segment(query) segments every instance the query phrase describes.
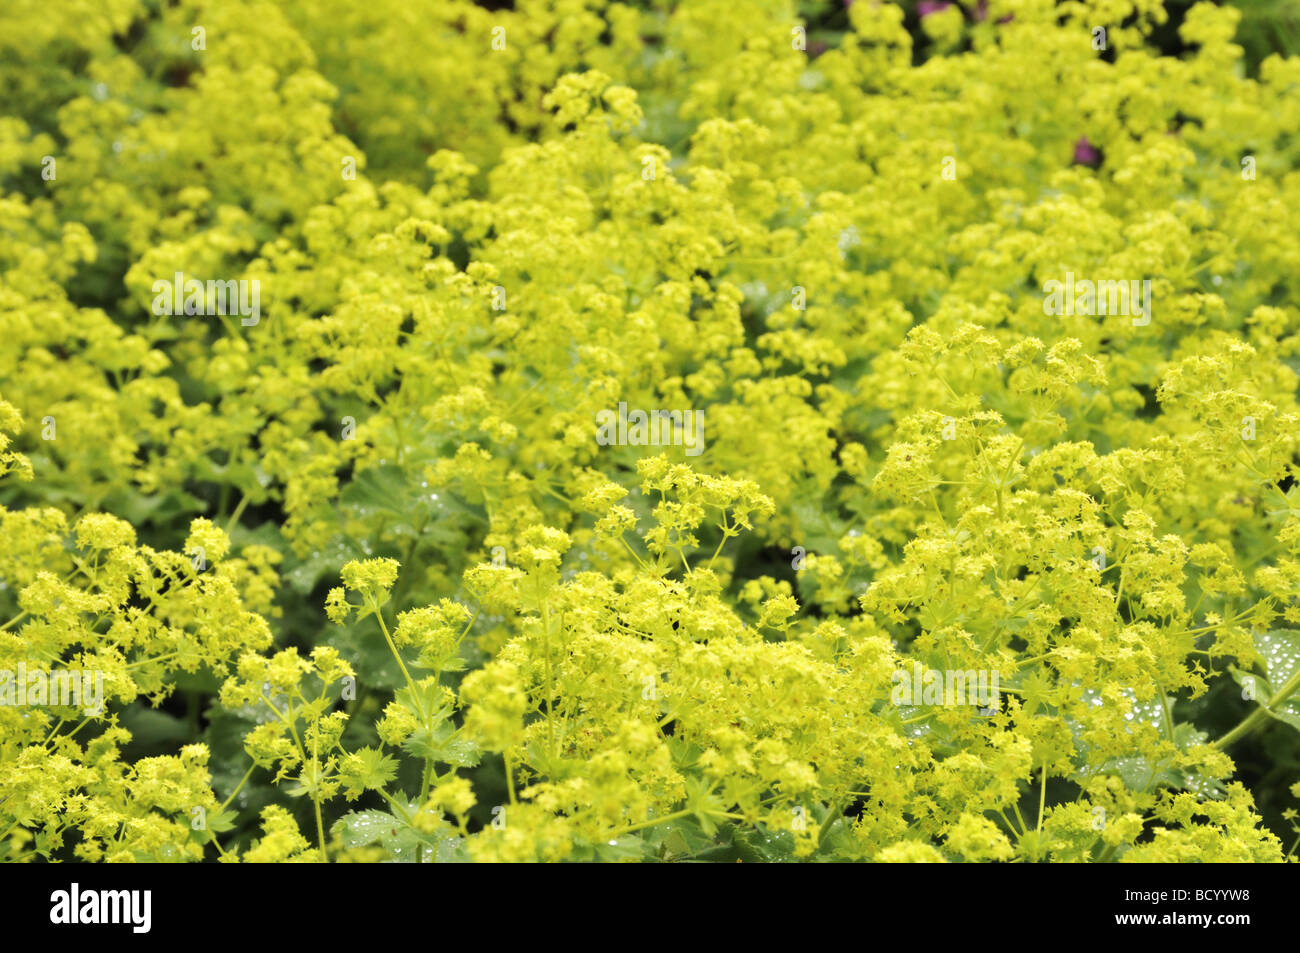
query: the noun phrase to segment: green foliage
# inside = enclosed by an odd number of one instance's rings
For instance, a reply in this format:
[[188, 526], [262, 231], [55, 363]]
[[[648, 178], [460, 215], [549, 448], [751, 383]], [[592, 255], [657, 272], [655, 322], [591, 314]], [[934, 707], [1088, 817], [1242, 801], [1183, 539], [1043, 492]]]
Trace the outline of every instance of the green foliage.
[[[678, 4], [529, 0], [495, 12], [461, 1], [11, 0], [0, 12], [0, 852], [6, 860], [167, 861], [1277, 861], [1294, 857], [1300, 765], [1300, 174], [1300, 59], [1262, 53], [1256, 13], [1202, 3], [1171, 13], [1153, 0], [1005, 0], [928, 12], [881, 3], [695, 0]], [[1044, 308], [1048, 283], [1066, 276], [1150, 281], [1148, 317]], [[598, 440], [598, 420], [617, 406], [698, 414], [700, 448]], [[261, 315], [168, 313], [155, 298], [174, 275], [258, 284]], [[18, 669], [98, 673], [102, 705], [8, 698]], [[997, 677], [983, 708], [896, 693], [919, 670]]]

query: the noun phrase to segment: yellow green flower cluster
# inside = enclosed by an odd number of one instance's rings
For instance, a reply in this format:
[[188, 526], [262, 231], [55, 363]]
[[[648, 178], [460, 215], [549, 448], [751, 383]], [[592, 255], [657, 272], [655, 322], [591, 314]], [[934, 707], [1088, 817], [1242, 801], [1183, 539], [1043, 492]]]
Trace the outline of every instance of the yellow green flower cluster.
[[[1300, 741], [1300, 57], [1272, 56], [1246, 71], [1233, 8], [1201, 2], [1177, 14], [1178, 56], [1155, 46], [1172, 13], [1156, 0], [990, 0], [913, 17], [894, 3], [773, 0], [523, 0], [502, 11], [459, 0], [61, 0], [8, 0], [0, 14], [0, 673], [74, 671], [102, 676], [103, 705], [7, 703], [0, 680], [0, 859], [270, 862], [675, 860], [1048, 861], [1278, 861], [1295, 858]], [[154, 285], [178, 275], [258, 287], [261, 317], [157, 312]], [[696, 415], [703, 453], [679, 441], [598, 441], [597, 420], [621, 406]], [[992, 677], [992, 705], [897, 704], [892, 691], [914, 669]], [[1065, 311], [1045, 306], [1047, 283], [1071, 277], [1099, 290]], [[1150, 289], [1141, 308], [1104, 306], [1103, 282]]]

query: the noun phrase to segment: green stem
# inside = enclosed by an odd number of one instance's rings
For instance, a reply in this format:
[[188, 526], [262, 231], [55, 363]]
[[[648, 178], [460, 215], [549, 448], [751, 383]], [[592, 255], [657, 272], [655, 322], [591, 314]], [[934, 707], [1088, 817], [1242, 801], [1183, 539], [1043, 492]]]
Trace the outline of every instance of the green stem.
[[390, 634], [378, 605], [374, 598], [368, 598], [369, 607], [373, 612], [379, 623], [383, 635], [392, 654], [397, 662], [421, 716], [422, 721], [427, 723], [428, 719], [423, 707], [422, 701], [411, 676]]
[[402, 819], [409, 824], [413, 819], [409, 811], [386, 791], [382, 789], [377, 789], [379, 794], [389, 803]]
[[24, 611], [3, 625], [0, 625], [0, 631], [6, 630], [20, 622], [29, 615], [29, 612]]
[[1036, 836], [1037, 842], [1035, 846], [1036, 856], [1041, 857], [1041, 838], [1045, 809], [1046, 773], [1047, 765], [1045, 760], [1040, 773], [1040, 796], [1036, 826]]
[[249, 501], [248, 497], [244, 494], [241, 498], [235, 509], [227, 521], [225, 529], [226, 534], [229, 535], [231, 531], [238, 521]]
[[[288, 698], [286, 708], [288, 714], [281, 713], [266, 695], [260, 695], [261, 699], [268, 707], [286, 726], [305, 764], [308, 760], [306, 750], [296, 729], [296, 716], [293, 711], [292, 698]], [[312, 796], [319, 842], [322, 858], [328, 862], [323, 831], [323, 826], [318, 792], [314, 792]], [[313, 739], [313, 755], [312, 760], [313, 782], [318, 787], [320, 780], [316, 754], [317, 739]]]
[[512, 806], [516, 804], [516, 794], [513, 776], [513, 768], [509, 751], [503, 753], [509, 802]]
[[610, 839], [615, 839], [631, 832], [675, 820], [692, 815], [694, 811], [688, 808], [657, 818], [634, 824], [626, 827], [616, 834], [610, 835]]
[[318, 837], [322, 858], [325, 863], [329, 862], [323, 830], [321, 807], [320, 800], [314, 796], [313, 801]]
[[1176, 748], [1178, 747], [1174, 731], [1174, 724], [1171, 705], [1169, 705], [1168, 698], [1162, 686], [1158, 682], [1157, 687], [1160, 692], [1162, 707], [1168, 740]]
[[554, 693], [553, 678], [551, 664], [549, 600], [543, 602], [543, 628], [545, 663], [545, 670], [547, 697], [547, 720], [550, 754], [555, 757], [555, 733], [553, 705]]
[[[400, 668], [426, 731], [432, 732], [430, 715], [424, 708], [423, 701], [388, 629], [377, 601], [369, 597], [367, 601], [377, 620], [390, 651]], [[419, 803], [421, 808], [427, 800], [431, 782], [436, 772], [432, 759], [425, 758], [422, 772]], [[423, 861], [424, 850], [422, 845], [420, 851], [420, 860]]]
[[1027, 831], [1027, 825], [1019, 809], [1018, 803], [1012, 802], [1012, 808], [1019, 824], [1022, 835]]
[[256, 765], [250, 765], [248, 770], [235, 788], [226, 800], [222, 803], [218, 809], [218, 813], [224, 811], [232, 802], [244, 785], [249, 779]]
[[714, 562], [720, 553], [723, 547], [732, 534], [732, 527], [727, 526], [725, 514], [724, 512], [722, 523], [720, 525], [723, 535], [718, 545], [710, 558], [707, 568], [712, 568]]
[[1264, 705], [1257, 708], [1233, 729], [1212, 744], [1214, 748], [1223, 749], [1251, 732], [1262, 722], [1271, 715], [1270, 709], [1287, 700], [1300, 684], [1300, 669], [1298, 669], [1277, 692]]
[[1045, 653], [1035, 656], [1019, 660], [1014, 663], [1017, 668], [1025, 665], [1044, 660], [1052, 656], [1056, 650], [1054, 649]]
[[313, 793], [312, 797], [320, 851], [324, 862], [329, 863], [323, 827], [320, 794], [321, 776], [322, 772], [319, 760], [319, 725], [313, 739], [312, 768]]
[[826, 835], [835, 821], [842, 817], [845, 804], [837, 802], [832, 805], [819, 829], [817, 842], [819, 846], [823, 843]]

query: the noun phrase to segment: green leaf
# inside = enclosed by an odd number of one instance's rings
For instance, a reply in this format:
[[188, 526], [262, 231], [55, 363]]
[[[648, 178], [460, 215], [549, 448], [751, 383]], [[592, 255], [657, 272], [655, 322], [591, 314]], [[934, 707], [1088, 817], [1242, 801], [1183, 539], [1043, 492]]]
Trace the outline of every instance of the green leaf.
[[378, 843], [383, 839], [395, 837], [404, 825], [391, 813], [372, 810], [347, 813], [335, 823], [331, 830], [333, 835], [340, 837], [345, 847], [352, 848]]
[[720, 796], [714, 793], [714, 783], [704, 778], [689, 778], [685, 780], [686, 793], [686, 806], [693, 814], [706, 834], [711, 836], [717, 831], [717, 821], [722, 820], [726, 810]]
[[387, 531], [397, 536], [419, 537], [426, 543], [445, 546], [459, 541], [459, 535], [453, 524], [458, 521], [443, 518], [449, 513], [458, 514], [464, 509], [448, 494], [439, 494], [436, 501], [427, 487], [422, 486], [418, 474], [422, 468], [412, 460], [405, 466], [388, 464], [367, 468], [356, 475], [339, 497], [349, 518], [368, 522], [371, 526], [383, 521]]
[[342, 565], [352, 559], [363, 557], [363, 551], [343, 535], [335, 535], [331, 541], [301, 560], [291, 558], [283, 573], [283, 579], [303, 596], [309, 594], [322, 578], [326, 578], [336, 585]]
[[792, 860], [794, 852], [794, 835], [789, 831], [780, 831], [776, 832], [750, 829], [737, 831], [734, 840], [742, 859], [747, 862], [779, 862]]
[[848, 522], [834, 518], [827, 511], [821, 499], [809, 501], [798, 501], [791, 507], [801, 534], [799, 541], [809, 553], [831, 553], [838, 552], [838, 544], [849, 528]]
[[397, 776], [398, 764], [395, 759], [374, 748], [365, 747], [349, 753], [341, 757], [338, 775], [347, 796], [356, 797], [366, 790], [379, 790], [383, 788]]
[[206, 820], [207, 829], [214, 834], [221, 834], [233, 829], [237, 818], [237, 813], [229, 810], [219, 810], [208, 814]]
[[1254, 645], [1263, 662], [1267, 675], [1263, 677], [1232, 667], [1231, 672], [1234, 680], [1244, 687], [1253, 681], [1255, 701], [1273, 718], [1300, 730], [1300, 692], [1292, 692], [1290, 697], [1269, 707], [1268, 703], [1300, 668], [1300, 631], [1283, 629], [1254, 634]]
[[666, 859], [693, 855], [714, 845], [713, 839], [705, 835], [694, 818], [682, 818], [663, 824], [647, 828], [643, 835], [644, 839], [652, 846], [663, 851]]
[[158, 744], [168, 742], [189, 741], [192, 729], [188, 721], [162, 711], [146, 707], [141, 704], [129, 706], [121, 715], [121, 725], [131, 733], [133, 742], [143, 744]]
[[598, 860], [606, 862], [621, 862], [639, 860], [645, 853], [645, 843], [640, 837], [633, 835], [626, 836], [595, 845], [595, 853]]
[[403, 749], [415, 756], [432, 760], [457, 767], [471, 767], [480, 763], [481, 752], [477, 745], [468, 739], [448, 721], [443, 721], [431, 732], [423, 728], [416, 730], [403, 744]]
[[433, 860], [437, 863], [468, 863], [470, 859], [465, 848], [465, 839], [458, 835], [439, 836], [436, 843]]
[[1300, 630], [1277, 629], [1264, 633], [1256, 633], [1254, 640], [1256, 649], [1264, 661], [1269, 681], [1279, 687], [1292, 677], [1300, 667]]

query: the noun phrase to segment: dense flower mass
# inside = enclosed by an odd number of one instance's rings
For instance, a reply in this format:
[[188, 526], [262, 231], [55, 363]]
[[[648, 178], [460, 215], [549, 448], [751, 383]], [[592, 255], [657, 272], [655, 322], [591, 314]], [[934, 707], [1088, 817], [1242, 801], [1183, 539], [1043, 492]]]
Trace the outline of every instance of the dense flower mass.
[[293, 861], [826, 860], [913, 861], [1278, 861], [1295, 855], [1300, 746], [1300, 58], [1271, 55], [1246, 68], [1234, 7], [1135, 0], [993, 0], [977, 3], [523, 0], [499, 11], [460, 0], [7, 0], [0, 15], [0, 855], [6, 859]]

